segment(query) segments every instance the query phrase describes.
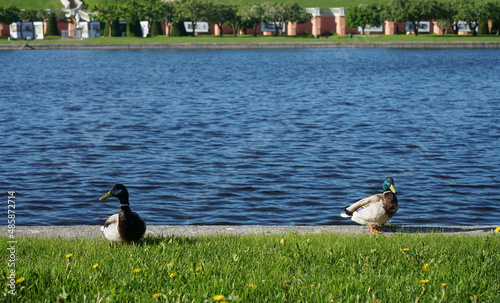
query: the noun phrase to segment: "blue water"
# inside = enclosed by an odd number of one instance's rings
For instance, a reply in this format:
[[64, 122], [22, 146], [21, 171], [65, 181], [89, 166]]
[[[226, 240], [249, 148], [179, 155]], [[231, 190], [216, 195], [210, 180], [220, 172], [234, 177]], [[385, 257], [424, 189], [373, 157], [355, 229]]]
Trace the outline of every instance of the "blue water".
[[391, 221], [398, 224], [480, 225], [500, 223], [500, 64], [500, 50], [310, 49], [302, 50], [118, 51], [88, 50], [50, 51], [1, 51], [0, 58], [3, 79], [0, 83], [0, 147], [0, 189], [16, 192], [16, 225], [59, 225], [102, 224], [105, 217], [118, 211], [117, 199], [98, 200], [114, 183], [124, 183], [129, 189], [132, 208], [150, 224], [262, 224], [321, 225], [354, 224], [339, 215], [343, 207], [361, 198], [381, 191], [383, 179], [390, 175], [395, 181], [401, 208]]

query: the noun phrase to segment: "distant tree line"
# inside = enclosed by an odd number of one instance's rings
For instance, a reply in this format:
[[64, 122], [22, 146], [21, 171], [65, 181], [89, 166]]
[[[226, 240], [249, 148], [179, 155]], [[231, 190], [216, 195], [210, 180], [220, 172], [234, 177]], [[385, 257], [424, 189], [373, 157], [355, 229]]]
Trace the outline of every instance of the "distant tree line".
[[0, 8], [0, 24], [9, 24], [20, 21], [27, 21], [31, 22], [38, 21], [43, 21], [47, 20], [46, 35], [49, 36], [59, 35], [56, 18], [63, 22], [71, 22], [70, 18], [67, 18], [64, 12], [55, 13], [48, 10], [41, 9], [35, 10], [21, 10], [14, 6], [4, 6]]
[[[131, 0], [121, 5], [109, 4], [99, 4], [89, 8], [94, 13], [90, 15], [97, 20], [105, 23], [105, 33], [109, 36], [121, 36], [119, 20], [127, 20], [127, 36], [141, 36], [140, 20], [147, 20], [150, 34], [154, 36], [162, 33], [161, 23], [167, 24], [167, 34], [173, 36], [186, 35], [183, 24], [187, 21], [191, 22], [193, 30], [199, 21], [203, 21], [219, 26], [221, 36], [223, 25], [231, 27], [235, 36], [241, 30], [254, 29], [253, 34], [256, 35], [256, 28], [260, 22], [275, 22], [275, 36], [283, 30], [284, 23], [289, 22], [304, 23], [312, 17], [296, 3], [282, 3], [268, 2], [261, 4], [238, 4], [230, 5], [213, 3], [207, 0], [181, 0], [169, 2], [165, 2], [158, 0], [147, 0], [141, 1]], [[8, 24], [18, 21], [39, 21], [58, 18], [65, 20], [64, 13], [56, 14], [43, 10], [20, 10], [13, 6], [0, 7], [0, 23]], [[47, 35], [58, 35], [56, 26], [56, 33], [47, 33]]]
[[139, 20], [148, 20], [151, 36], [161, 33], [160, 23], [167, 24], [167, 34], [172, 36], [185, 35], [183, 23], [190, 21], [194, 30], [198, 22], [203, 21], [217, 25], [221, 36], [223, 25], [231, 27], [235, 36], [240, 30], [253, 29], [256, 36], [255, 28], [261, 21], [270, 22], [275, 22], [276, 36], [281, 31], [284, 24], [290, 22], [304, 23], [312, 17], [296, 3], [282, 3], [268, 2], [261, 4], [216, 4], [206, 0], [183, 0], [168, 2], [158, 0], [132, 1], [122, 5], [109, 5], [99, 4], [90, 8], [94, 12], [93, 17], [106, 23], [107, 35], [114, 36], [113, 29], [120, 20], [127, 19], [127, 36], [132, 36], [140, 34], [140, 27], [137, 31]]
[[[288, 22], [303, 23], [311, 19], [311, 15], [296, 3], [285, 3], [267, 2], [260, 4], [245, 3], [241, 4], [216, 4], [206, 0], [181, 0], [169, 2], [165, 2], [158, 0], [148, 0], [140, 1], [132, 0], [121, 5], [107, 4], [98, 4], [91, 8], [93, 18], [106, 23], [104, 33], [110, 36], [121, 36], [119, 20], [127, 20], [127, 36], [142, 36], [139, 20], [148, 20], [150, 34], [154, 36], [162, 33], [161, 23], [167, 24], [167, 35], [177, 36], [186, 34], [183, 23], [187, 21], [191, 22], [193, 30], [199, 21], [203, 21], [218, 25], [220, 36], [224, 25], [231, 27], [235, 36], [240, 30], [253, 29], [254, 37], [257, 33], [256, 28], [262, 22], [275, 22], [275, 35], [282, 31], [284, 25]], [[415, 35], [418, 35], [420, 22], [435, 20], [438, 26], [446, 32], [451, 28], [455, 34], [459, 34], [458, 21], [466, 21], [475, 37], [478, 33], [478, 29], [483, 34], [488, 32], [487, 20], [493, 20], [493, 28], [499, 35], [500, 29], [500, 2], [478, 2], [467, 0], [451, 0], [444, 2], [433, 0], [393, 0], [388, 5], [361, 4], [347, 9], [346, 26], [352, 28], [361, 27], [363, 33], [367, 25], [378, 26], [385, 20], [400, 22], [408, 21], [412, 23]], [[57, 14], [44, 10], [20, 10], [13, 6], [0, 7], [0, 23], [7, 24], [22, 20], [31, 21], [37, 21], [48, 20], [47, 35], [59, 35], [54, 19], [58, 18], [63, 21], [69, 21], [62, 12]]]
[[418, 35], [419, 26], [421, 21], [437, 21], [437, 25], [445, 33], [451, 28], [455, 34], [459, 34], [458, 21], [466, 22], [471, 30], [473, 36], [477, 36], [478, 27], [482, 34], [488, 33], [488, 20], [494, 21], [492, 30], [496, 30], [497, 36], [500, 31], [500, 2], [483, 2], [479, 3], [469, 0], [451, 0], [447, 2], [439, 2], [435, 0], [394, 0], [387, 5], [383, 6], [363, 4], [347, 9], [346, 18], [346, 26], [353, 28], [361, 27], [363, 33], [367, 25], [378, 26], [384, 21], [408, 22], [412, 23], [415, 35]]

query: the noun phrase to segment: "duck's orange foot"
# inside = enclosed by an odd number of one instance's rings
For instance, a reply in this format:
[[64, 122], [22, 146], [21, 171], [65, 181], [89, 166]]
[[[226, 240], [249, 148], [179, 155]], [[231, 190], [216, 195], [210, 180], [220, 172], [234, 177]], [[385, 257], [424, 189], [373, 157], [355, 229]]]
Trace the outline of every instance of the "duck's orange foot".
[[377, 225], [376, 224], [374, 228], [373, 229], [372, 223], [369, 223], [370, 228], [370, 232], [373, 234], [376, 234], [374, 233], [378, 234], [383, 233], [383, 230], [379, 229]]

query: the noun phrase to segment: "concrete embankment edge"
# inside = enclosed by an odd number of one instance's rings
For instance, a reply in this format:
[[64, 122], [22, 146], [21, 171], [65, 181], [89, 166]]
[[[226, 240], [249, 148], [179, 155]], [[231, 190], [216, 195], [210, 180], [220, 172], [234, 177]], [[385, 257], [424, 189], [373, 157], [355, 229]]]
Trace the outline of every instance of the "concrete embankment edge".
[[105, 50], [122, 49], [160, 49], [185, 50], [208, 49], [294, 49], [317, 48], [389, 48], [412, 49], [500, 49], [500, 42], [282, 42], [264, 42], [260, 43], [122, 43], [107, 44], [101, 43], [24, 43], [0, 44], [0, 50], [60, 50], [83, 49], [101, 49]]
[[[200, 236], [221, 234], [232, 235], [263, 234], [280, 234], [284, 233], [315, 234], [324, 233], [347, 234], [369, 234], [369, 230], [367, 226], [353, 225], [309, 226], [242, 225], [235, 226], [231, 225], [184, 225], [180, 226], [164, 225], [150, 225], [147, 229], [147, 235], [158, 236]], [[88, 238], [103, 237], [99, 226], [93, 225], [78, 226], [16, 226], [14, 230], [16, 240], [24, 236], [37, 237]], [[496, 226], [451, 226], [407, 225], [399, 225], [397, 226], [384, 227], [384, 235], [388, 236], [398, 234], [424, 234], [431, 233], [457, 235], [482, 236], [492, 234]], [[3, 235], [8, 235], [9, 229], [4, 225], [0, 230]]]

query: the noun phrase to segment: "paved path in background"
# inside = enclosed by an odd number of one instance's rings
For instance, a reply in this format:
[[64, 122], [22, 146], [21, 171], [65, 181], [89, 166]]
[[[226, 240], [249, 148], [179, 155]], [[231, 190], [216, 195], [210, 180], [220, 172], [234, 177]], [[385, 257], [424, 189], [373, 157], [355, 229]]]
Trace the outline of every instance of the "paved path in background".
[[[285, 226], [263, 225], [240, 225], [236, 226], [220, 225], [206, 225], [208, 226], [196, 225], [175, 226], [167, 225], [153, 225], [147, 227], [147, 235], [162, 236], [190, 236], [224, 234], [240, 235], [253, 234], [270, 234], [296, 232], [302, 234], [332, 233], [347, 234], [369, 234], [369, 228], [365, 226], [355, 225], [313, 226]], [[88, 237], [89, 238], [102, 237], [102, 233], [99, 226], [93, 225], [85, 226], [15, 226], [16, 239], [23, 236], [51, 237], [74, 238]], [[391, 235], [403, 233], [413, 234], [434, 233], [467, 235], [480, 236], [491, 234], [497, 226], [444, 226], [410, 225], [400, 225], [392, 227], [384, 227], [385, 232], [384, 235]], [[7, 235], [7, 227], [1, 226], [0, 231], [3, 235]]]

